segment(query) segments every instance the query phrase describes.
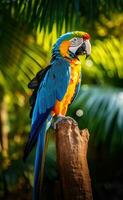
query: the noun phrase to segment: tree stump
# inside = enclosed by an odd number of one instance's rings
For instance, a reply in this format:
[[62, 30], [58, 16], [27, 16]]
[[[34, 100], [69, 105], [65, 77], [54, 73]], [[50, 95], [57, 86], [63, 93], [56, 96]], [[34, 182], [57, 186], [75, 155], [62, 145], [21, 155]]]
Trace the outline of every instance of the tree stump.
[[91, 200], [93, 199], [92, 195], [91, 182], [90, 178], [89, 173], [86, 155], [88, 146], [89, 134], [87, 129], [80, 131], [76, 122], [70, 118], [65, 118], [57, 124], [56, 133], [56, 138], [57, 158], [58, 166], [60, 177], [60, 183], [62, 188], [62, 192], [63, 196], [62, 200]]

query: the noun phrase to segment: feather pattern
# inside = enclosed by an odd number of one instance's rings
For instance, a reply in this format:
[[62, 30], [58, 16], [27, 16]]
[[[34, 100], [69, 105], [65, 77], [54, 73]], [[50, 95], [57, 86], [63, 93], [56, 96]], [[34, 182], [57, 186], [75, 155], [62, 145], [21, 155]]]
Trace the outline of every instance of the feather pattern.
[[[81, 64], [78, 58], [76, 53], [70, 51], [69, 49], [70, 45], [77, 45], [78, 48], [82, 46], [82, 44], [78, 45], [75, 41], [76, 37], [82, 38], [86, 40], [90, 36], [84, 32], [74, 31], [76, 32], [70, 32], [64, 35], [59, 38], [54, 46], [52, 51], [53, 55], [50, 65], [46, 68], [38, 72], [35, 77], [29, 84], [28, 87], [34, 90], [32, 95], [30, 99], [31, 110], [30, 117], [32, 118], [32, 122], [31, 129], [28, 140], [25, 147], [24, 154], [24, 159], [25, 161], [32, 149], [36, 142], [37, 142], [36, 156], [35, 161], [35, 175], [34, 179], [33, 200], [40, 199], [40, 191], [42, 187], [43, 174], [44, 170], [44, 165], [46, 149], [46, 143], [48, 136], [46, 133], [48, 129], [51, 124], [53, 116], [61, 114], [64, 115], [67, 113], [68, 106], [75, 98], [78, 92], [80, 87], [81, 73]], [[84, 52], [80, 49], [79, 54]], [[80, 42], [84, 41], [79, 39]], [[85, 53], [89, 53], [86, 50]], [[73, 39], [71, 43], [72, 37]]]
[[40, 130], [43, 124], [46, 120], [51, 112], [55, 104], [56, 100], [57, 100], [61, 101], [65, 94], [70, 80], [70, 66], [68, 62], [65, 59], [61, 58], [57, 58], [52, 62], [50, 67], [49, 68], [45, 73], [44, 77], [42, 78], [38, 87], [37, 96], [36, 94], [36, 99], [33, 111], [32, 120], [32, 125], [31, 130], [28, 141], [25, 148], [24, 155], [24, 160], [25, 160], [35, 144], [37, 140], [39, 133]]
[[81, 84], [81, 82], [79, 82], [76, 87], [76, 89], [72, 100], [71, 103], [75, 100], [79, 92]]
[[30, 114], [30, 118], [32, 118], [32, 115], [36, 100], [38, 90], [40, 83], [43, 79], [46, 73], [51, 66], [50, 64], [49, 67], [48, 65], [45, 69], [41, 69], [36, 75], [30, 82], [28, 85], [28, 86], [30, 89], [34, 89], [34, 90], [29, 100], [29, 101], [31, 108]]
[[[41, 199], [39, 198], [39, 194], [40, 196], [39, 192], [42, 188], [43, 178], [44, 166], [45, 162], [46, 150], [47, 146], [46, 143], [47, 142], [46, 137], [49, 137], [46, 134], [46, 133], [48, 129], [51, 124], [52, 117], [53, 116], [49, 115], [48, 119], [44, 122], [40, 131], [38, 138], [37, 146], [36, 151], [35, 165], [34, 174], [35, 172], [34, 177], [34, 181], [33, 196], [33, 200]], [[48, 123], [49, 122], [51, 123]]]

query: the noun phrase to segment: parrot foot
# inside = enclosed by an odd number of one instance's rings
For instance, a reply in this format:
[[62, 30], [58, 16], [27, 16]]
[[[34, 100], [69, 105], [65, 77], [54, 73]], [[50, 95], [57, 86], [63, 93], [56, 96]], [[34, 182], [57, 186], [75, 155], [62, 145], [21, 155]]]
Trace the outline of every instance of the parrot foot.
[[69, 116], [64, 117], [67, 119], [71, 119], [75, 124], [79, 124], [75, 121], [77, 120], [75, 120], [71, 117]]
[[59, 115], [56, 117], [54, 119], [52, 123], [53, 128], [56, 129], [58, 123], [64, 119], [72, 119], [70, 120], [74, 121], [75, 124], [77, 124], [77, 123], [72, 117], [66, 116], [59, 114], [61, 115]]
[[58, 116], [54, 117], [52, 124], [54, 129], [56, 130], [57, 124], [65, 118], [65, 116], [64, 116], [60, 114], [61, 115], [56, 115]]

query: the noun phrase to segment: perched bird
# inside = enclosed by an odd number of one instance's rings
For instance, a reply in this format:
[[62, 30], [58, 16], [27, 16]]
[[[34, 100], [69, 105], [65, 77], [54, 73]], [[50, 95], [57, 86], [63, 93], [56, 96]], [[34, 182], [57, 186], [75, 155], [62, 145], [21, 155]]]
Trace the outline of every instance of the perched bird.
[[37, 196], [37, 189], [40, 181], [39, 177], [43, 175], [44, 159], [46, 133], [48, 129], [51, 125], [51, 123], [54, 117], [57, 116], [57, 118], [65, 116], [69, 105], [75, 98], [79, 90], [81, 81], [81, 63], [78, 57], [80, 55], [84, 55], [88, 56], [91, 52], [90, 35], [85, 32], [76, 31], [74, 32], [69, 32], [61, 36], [53, 47], [52, 52], [52, 58], [49, 66], [42, 70], [38, 72], [34, 79], [33, 78], [29, 84], [29, 88], [34, 89], [31, 97], [30, 98], [31, 112], [31, 116], [32, 120], [31, 129], [28, 140], [25, 147], [24, 154], [24, 159], [25, 161], [37, 141], [37, 144], [35, 161], [34, 178], [34, 183], [33, 198], [34, 200], [38, 199]]

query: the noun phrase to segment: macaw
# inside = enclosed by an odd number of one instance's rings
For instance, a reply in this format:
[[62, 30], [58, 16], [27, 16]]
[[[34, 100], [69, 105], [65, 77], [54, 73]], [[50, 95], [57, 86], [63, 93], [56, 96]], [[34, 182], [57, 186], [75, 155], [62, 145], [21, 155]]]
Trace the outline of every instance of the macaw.
[[75, 98], [79, 90], [81, 81], [81, 63], [78, 56], [86, 54], [86, 56], [90, 55], [91, 51], [90, 36], [87, 32], [76, 31], [74, 32], [69, 32], [61, 36], [57, 41], [53, 47], [52, 52], [52, 58], [49, 66], [42, 70], [38, 72], [36, 76], [31, 81], [29, 84], [29, 88], [34, 89], [31, 98], [30, 96], [31, 114], [32, 121], [31, 125], [31, 129], [28, 140], [25, 147], [24, 154], [24, 160], [26, 160], [29, 154], [36, 143], [37, 142], [36, 154], [35, 158], [34, 179], [33, 199], [37, 200], [37, 193], [38, 193], [37, 189], [39, 185], [40, 179], [39, 177], [43, 175], [44, 160], [44, 156], [46, 141], [46, 134], [54, 118], [54, 117], [61, 118], [65, 116], [67, 111], [68, 107]]

